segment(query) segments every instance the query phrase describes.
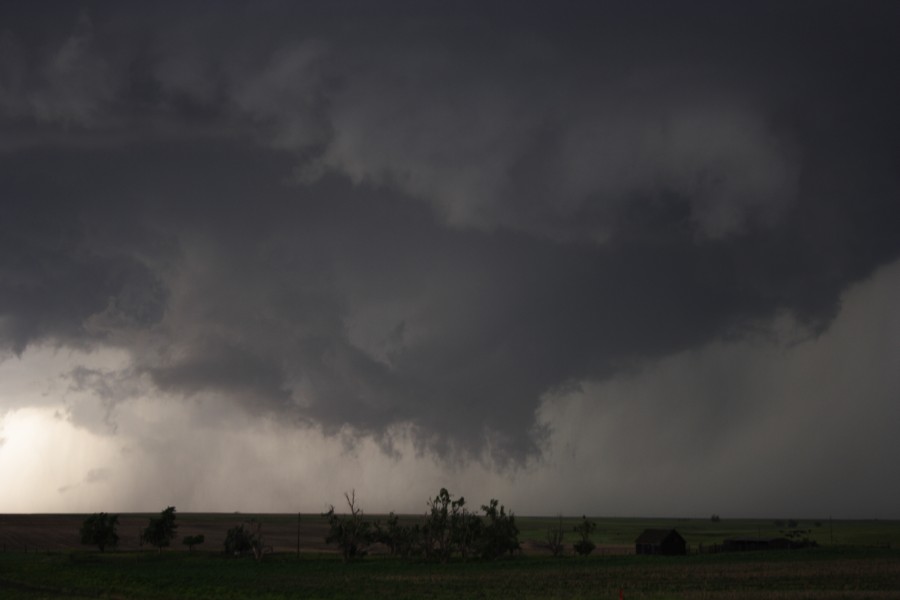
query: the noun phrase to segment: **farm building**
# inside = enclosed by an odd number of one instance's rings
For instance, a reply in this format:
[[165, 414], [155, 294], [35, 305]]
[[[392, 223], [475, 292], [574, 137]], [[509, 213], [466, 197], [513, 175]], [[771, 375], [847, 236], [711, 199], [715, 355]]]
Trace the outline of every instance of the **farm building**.
[[686, 542], [682, 536], [674, 529], [647, 529], [636, 539], [635, 544], [636, 554], [653, 555], [682, 555], [687, 553], [687, 547]]

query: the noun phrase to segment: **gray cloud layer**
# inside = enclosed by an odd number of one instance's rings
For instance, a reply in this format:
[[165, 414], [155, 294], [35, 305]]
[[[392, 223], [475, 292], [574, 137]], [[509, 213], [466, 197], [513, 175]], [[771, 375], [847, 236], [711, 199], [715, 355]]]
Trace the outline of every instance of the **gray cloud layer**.
[[219, 397], [222, 412], [238, 409], [338, 431], [348, 426], [389, 446], [391, 425], [410, 425], [423, 449], [516, 462], [538, 454], [546, 434], [535, 418], [542, 394], [584, 381], [599, 381], [659, 358], [722, 338], [737, 339], [785, 312], [815, 332], [827, 329], [842, 292], [900, 254], [900, 176], [897, 6], [891, 3], [672, 8], [485, 8], [431, 14], [414, 6], [280, 5], [155, 10], [102, 3], [62, 4], [53, 23], [22, 5], [0, 9], [0, 186], [4, 216], [0, 225], [0, 342], [13, 353], [40, 342], [87, 348], [106, 344], [128, 350], [133, 364], [124, 373], [73, 372], [74, 386], [96, 386], [100, 398], [128, 399], [134, 384], [176, 398]]

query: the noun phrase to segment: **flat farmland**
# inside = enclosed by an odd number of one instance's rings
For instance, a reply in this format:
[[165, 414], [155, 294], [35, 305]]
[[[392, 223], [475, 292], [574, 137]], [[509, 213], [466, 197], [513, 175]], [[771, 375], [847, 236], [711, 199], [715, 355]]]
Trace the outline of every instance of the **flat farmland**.
[[[260, 521], [266, 541], [276, 552], [295, 551], [297, 547], [298, 519], [296, 514], [275, 514], [249, 515], [225, 513], [177, 513], [178, 535], [171, 550], [188, 550], [180, 543], [183, 537], [189, 535], [205, 535], [205, 542], [197, 549], [208, 551], [222, 549], [227, 530], [253, 519]], [[0, 515], [0, 550], [17, 551], [66, 551], [88, 548], [80, 544], [80, 527], [87, 515], [63, 514], [45, 514], [41, 515]], [[140, 533], [147, 525], [150, 518], [159, 514], [120, 514], [118, 532], [120, 538], [118, 551], [135, 551], [147, 548], [140, 545]], [[303, 551], [328, 551], [324, 541], [327, 531], [327, 524], [320, 515], [302, 515], [300, 523], [300, 543]]]
[[[327, 527], [320, 515], [300, 515], [301, 554], [297, 555], [297, 515], [178, 514], [178, 540], [185, 535], [204, 534], [207, 542], [192, 553], [179, 543], [161, 553], [138, 544], [138, 533], [152, 514], [120, 515], [120, 548], [102, 553], [79, 544], [78, 529], [85, 515], [4, 515], [0, 521], [0, 598], [7, 600], [47, 598], [225, 599], [232, 598], [392, 598], [481, 598], [570, 599], [606, 598], [742, 600], [751, 598], [794, 599], [900, 599], [900, 523], [893, 521], [858, 521], [810, 522], [810, 534], [820, 542], [820, 547], [786, 551], [731, 553], [698, 553], [701, 544], [707, 550], [727, 537], [778, 534], [774, 521], [740, 520], [596, 519], [598, 551], [589, 557], [552, 557], [542, 544], [548, 527], [558, 523], [557, 518], [519, 517], [523, 556], [491, 561], [452, 560], [447, 564], [389, 557], [376, 551], [364, 559], [346, 565], [324, 542]], [[250, 558], [227, 557], [222, 551], [225, 530], [253, 518], [257, 519], [274, 552], [259, 563]], [[631, 541], [646, 527], [675, 527], [687, 538], [693, 553], [678, 557], [634, 556]], [[580, 519], [563, 519], [570, 544], [576, 537], [570, 530]]]
[[[675, 528], [686, 540], [692, 553], [706, 550], [730, 537], [778, 537], [784, 529], [772, 519], [724, 519], [716, 523], [706, 519], [650, 518], [590, 518], [598, 524], [593, 539], [598, 546], [597, 553], [614, 554], [633, 554], [633, 541], [647, 528]], [[276, 552], [297, 552], [298, 514], [177, 513], [178, 537], [170, 551], [187, 550], [180, 543], [182, 536], [202, 534], [207, 541], [198, 549], [209, 552], [221, 550], [228, 529], [253, 520], [261, 522], [266, 542]], [[80, 544], [79, 531], [86, 514], [7, 514], [0, 516], [0, 551], [65, 551], [90, 549]], [[885, 547], [900, 548], [900, 520], [798, 520], [798, 528], [804, 530], [810, 539], [823, 546]], [[544, 544], [548, 529], [558, 524], [557, 517], [516, 517], [524, 554], [545, 555]], [[324, 541], [328, 529], [326, 520], [319, 514], [301, 514], [299, 525], [301, 552], [332, 552]], [[148, 513], [119, 514], [119, 551], [141, 551], [140, 533], [154, 514]], [[567, 542], [572, 544], [578, 537], [572, 530], [581, 518], [565, 517], [563, 523]], [[422, 516], [407, 515], [400, 518], [407, 523], [417, 523]], [[366, 515], [372, 521], [385, 520], [386, 515]]]

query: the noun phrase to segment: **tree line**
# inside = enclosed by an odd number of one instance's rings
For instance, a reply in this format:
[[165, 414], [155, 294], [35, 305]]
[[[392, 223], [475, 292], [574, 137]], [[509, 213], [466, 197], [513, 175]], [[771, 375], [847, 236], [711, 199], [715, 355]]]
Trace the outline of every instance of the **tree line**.
[[379, 543], [387, 547], [391, 555], [403, 557], [420, 557], [445, 563], [454, 555], [467, 559], [473, 558], [492, 559], [516, 554], [520, 551], [519, 532], [514, 515], [495, 499], [481, 506], [481, 513], [469, 511], [463, 497], [453, 498], [446, 488], [441, 488], [438, 494], [428, 501], [428, 510], [419, 522], [404, 524], [392, 511], [384, 522], [367, 520], [356, 502], [355, 493], [344, 494], [349, 512], [343, 515], [337, 514], [333, 506], [324, 514], [330, 526], [326, 542], [337, 546], [343, 559], [348, 562], [363, 557], [371, 545]]
[[[392, 556], [408, 558], [415, 557], [443, 563], [453, 558], [490, 560], [520, 554], [519, 531], [514, 514], [495, 499], [481, 506], [479, 511], [470, 511], [464, 497], [453, 497], [446, 488], [441, 488], [436, 496], [428, 500], [426, 513], [418, 519], [403, 519], [391, 511], [384, 522], [368, 519], [358, 504], [354, 491], [344, 494], [348, 512], [338, 513], [333, 505], [322, 516], [327, 520], [328, 532], [324, 542], [335, 546], [345, 562], [362, 559], [374, 544], [382, 544]], [[252, 555], [259, 561], [273, 549], [265, 543], [261, 522], [252, 520], [227, 530], [224, 544], [224, 553], [235, 556]], [[81, 544], [97, 546], [100, 551], [117, 546], [119, 539], [117, 532], [118, 516], [97, 512], [85, 519], [81, 529]], [[163, 551], [177, 535], [176, 508], [170, 505], [156, 517], [151, 517], [146, 528], [141, 531], [140, 541]], [[573, 546], [577, 554], [589, 555], [595, 546], [590, 539], [596, 525], [583, 516], [581, 523], [573, 529], [581, 539]], [[557, 525], [547, 530], [547, 546], [555, 557], [562, 555], [564, 534], [561, 516]], [[188, 535], [181, 540], [191, 550], [205, 541], [203, 535]]]

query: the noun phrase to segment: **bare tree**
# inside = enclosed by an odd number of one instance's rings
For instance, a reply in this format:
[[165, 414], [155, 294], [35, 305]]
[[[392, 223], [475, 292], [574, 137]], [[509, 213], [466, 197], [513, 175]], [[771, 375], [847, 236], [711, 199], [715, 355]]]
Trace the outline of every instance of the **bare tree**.
[[326, 543], [335, 543], [339, 548], [345, 562], [364, 556], [368, 546], [373, 540], [372, 524], [363, 518], [363, 510], [356, 506], [355, 495], [355, 489], [351, 493], [344, 494], [349, 510], [349, 514], [345, 516], [336, 515], [333, 505], [323, 516], [327, 518], [330, 528], [329, 534], [326, 538]]
[[558, 524], [547, 529], [547, 545], [553, 556], [561, 556], [564, 550], [564, 542], [565, 532], [563, 528], [562, 516], [558, 515]]

